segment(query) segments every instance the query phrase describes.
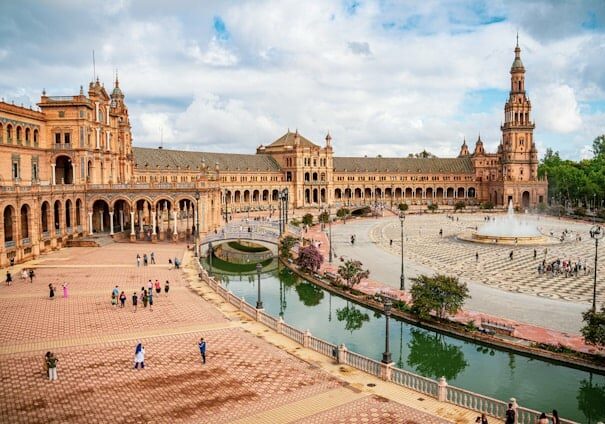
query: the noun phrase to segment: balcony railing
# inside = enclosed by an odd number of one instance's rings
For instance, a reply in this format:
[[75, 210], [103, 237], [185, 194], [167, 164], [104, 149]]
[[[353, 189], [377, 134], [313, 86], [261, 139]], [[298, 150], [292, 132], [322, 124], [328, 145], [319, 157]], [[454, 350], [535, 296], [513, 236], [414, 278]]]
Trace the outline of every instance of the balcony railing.
[[8, 248], [15, 247], [16, 244], [14, 240], [12, 241], [5, 241], [5, 247]]
[[54, 143], [53, 145], [53, 149], [58, 150], [66, 150], [71, 149], [73, 148], [71, 143]]

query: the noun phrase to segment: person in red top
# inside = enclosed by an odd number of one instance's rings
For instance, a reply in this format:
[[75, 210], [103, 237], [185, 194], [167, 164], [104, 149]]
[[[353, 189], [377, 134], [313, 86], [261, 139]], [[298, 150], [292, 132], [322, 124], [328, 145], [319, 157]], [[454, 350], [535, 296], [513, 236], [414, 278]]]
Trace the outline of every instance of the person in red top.
[[156, 278], [154, 286], [155, 287], [156, 295], [157, 293], [158, 297], [161, 292], [161, 286], [158, 280]]

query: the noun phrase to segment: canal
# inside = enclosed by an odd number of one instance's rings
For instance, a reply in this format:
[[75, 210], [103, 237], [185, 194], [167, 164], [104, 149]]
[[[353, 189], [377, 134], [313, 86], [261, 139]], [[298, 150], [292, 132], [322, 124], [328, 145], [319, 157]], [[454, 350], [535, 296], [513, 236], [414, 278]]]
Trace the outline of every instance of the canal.
[[[390, 349], [395, 366], [434, 379], [445, 376], [449, 384], [504, 401], [515, 396], [520, 405], [540, 411], [549, 412], [556, 408], [561, 416], [584, 423], [594, 423], [605, 418], [605, 376], [587, 372], [518, 354], [492, 348], [420, 328], [392, 318], [390, 324]], [[384, 350], [385, 324], [383, 315], [335, 295], [300, 278], [285, 268], [278, 269], [277, 261], [265, 263], [261, 277], [262, 300], [266, 312], [274, 316], [282, 316], [286, 322], [302, 330], [308, 330], [315, 336], [336, 344], [344, 343], [348, 349], [380, 361]], [[215, 277], [220, 278], [224, 287], [254, 306], [257, 295], [257, 276], [255, 272], [238, 273], [237, 268], [230, 266], [228, 270], [213, 269]]]

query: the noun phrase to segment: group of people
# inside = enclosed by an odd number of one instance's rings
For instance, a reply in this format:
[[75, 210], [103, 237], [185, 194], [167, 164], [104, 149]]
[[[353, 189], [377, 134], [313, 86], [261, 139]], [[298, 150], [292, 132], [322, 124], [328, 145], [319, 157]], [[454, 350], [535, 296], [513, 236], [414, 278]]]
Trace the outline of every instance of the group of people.
[[[145, 368], [145, 349], [141, 341], [139, 340], [135, 348], [134, 361], [134, 369], [141, 369], [141, 370]], [[198, 347], [201, 356], [202, 364], [206, 364], [206, 348], [207, 344], [203, 336], [198, 343]]]
[[[145, 253], [144, 253], [142, 258], [143, 264], [143, 266], [147, 266], [150, 264], [154, 264], [156, 263], [155, 256], [154, 252], [151, 252], [149, 256]], [[141, 267], [141, 258], [140, 254], [137, 253], [136, 257], [137, 267]]]
[[[56, 293], [57, 289], [55, 285], [52, 284], [54, 283], [49, 283], [48, 287], [49, 291], [49, 299], [52, 300], [55, 298]], [[68, 283], [64, 282], [62, 285], [63, 294], [63, 298], [68, 298]]]
[[558, 258], [548, 264], [545, 258], [538, 266], [537, 270], [540, 275], [549, 273], [553, 276], [559, 275], [563, 275], [568, 278], [572, 276], [577, 277], [581, 273], [584, 275], [589, 275], [590, 270], [586, 263], [586, 260], [580, 260], [576, 261], [568, 260], [562, 260]]
[[[156, 279], [154, 284], [151, 279], [147, 282], [147, 287], [142, 286], [140, 292], [133, 292], [131, 300], [133, 312], [137, 311], [139, 302], [146, 308], [149, 306], [149, 310], [152, 311], [155, 296], [159, 297], [162, 291], [162, 284]], [[127, 296], [124, 291], [120, 291], [119, 287], [117, 284], [113, 289], [111, 295], [111, 302], [112, 306], [117, 308], [119, 302], [119, 308], [125, 308], [127, 299]], [[170, 283], [167, 279], [163, 288], [166, 297], [168, 295], [170, 288]]]
[[[20, 276], [22, 280], [27, 280], [29, 277], [30, 283], [33, 283], [34, 275], [35, 277], [35, 272], [33, 268], [28, 270], [29, 269], [24, 268], [21, 272]], [[12, 285], [13, 279], [12, 273], [8, 270], [7, 269], [5, 282], [8, 286]]]

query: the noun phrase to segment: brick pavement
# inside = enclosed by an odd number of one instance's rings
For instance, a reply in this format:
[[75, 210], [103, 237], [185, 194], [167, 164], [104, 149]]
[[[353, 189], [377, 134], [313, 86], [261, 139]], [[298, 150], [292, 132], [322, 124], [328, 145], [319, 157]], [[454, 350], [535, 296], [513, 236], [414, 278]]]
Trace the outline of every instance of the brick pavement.
[[[189, 288], [184, 273], [166, 267], [168, 257], [183, 257], [184, 245], [166, 244], [149, 245], [116, 243], [99, 248], [72, 248], [46, 255], [25, 267], [35, 266], [37, 275], [33, 284], [18, 280], [10, 287], [0, 289], [0, 422], [119, 422], [132, 423], [155, 422], [256, 422], [254, 417], [267, 411], [281, 410], [277, 422], [289, 422], [301, 417], [289, 417], [290, 405], [308, 405], [313, 399], [344, 389], [343, 381], [309, 362], [303, 361], [250, 332], [238, 316], [226, 316], [214, 299], [197, 295]], [[110, 304], [110, 294], [115, 283], [128, 294], [140, 288], [149, 278], [171, 281], [170, 293], [155, 298], [153, 311], [140, 308], [135, 314], [130, 307], [130, 295], [125, 309], [115, 308]], [[58, 355], [58, 381], [50, 383], [42, 372], [42, 357], [49, 348]], [[335, 398], [331, 408], [346, 403], [349, 417], [371, 406], [362, 398], [356, 400], [349, 397]], [[147, 353], [145, 370], [132, 370], [134, 348], [137, 339], [143, 340]], [[158, 265], [136, 268], [136, 254], [152, 247], [158, 258]], [[202, 335], [208, 340], [208, 363], [202, 366], [196, 343]], [[418, 413], [410, 408], [399, 408], [401, 419], [414, 419]], [[47, 284], [52, 281], [58, 288], [56, 300], [49, 300]], [[69, 282], [69, 296], [64, 300], [60, 286], [63, 281]], [[313, 415], [318, 411], [303, 408], [304, 414]]]

